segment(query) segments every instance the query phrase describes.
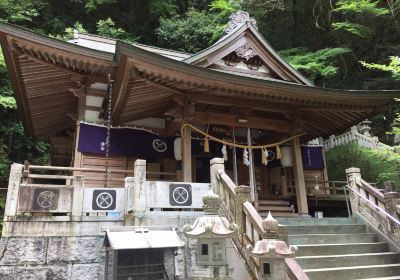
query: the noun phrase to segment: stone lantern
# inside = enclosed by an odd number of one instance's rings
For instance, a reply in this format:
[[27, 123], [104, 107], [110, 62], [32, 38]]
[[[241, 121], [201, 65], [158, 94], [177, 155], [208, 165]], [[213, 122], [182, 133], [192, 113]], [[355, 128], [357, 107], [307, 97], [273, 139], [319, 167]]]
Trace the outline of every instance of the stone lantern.
[[371, 126], [370, 126], [372, 122], [367, 119], [365, 120], [359, 124], [359, 129], [362, 134], [366, 136], [371, 137], [370, 130], [371, 132]]
[[266, 235], [266, 239], [263, 239], [256, 242], [254, 246], [248, 244], [247, 249], [250, 255], [259, 261], [258, 279], [286, 280], [287, 278], [285, 259], [293, 257], [297, 251], [297, 246], [289, 246], [283, 241], [278, 239], [278, 221], [273, 218], [269, 211], [268, 217], [261, 222]]
[[193, 226], [187, 225], [183, 226], [183, 232], [186, 237], [190, 238], [197, 239], [197, 248], [198, 256], [197, 261], [198, 265], [213, 266], [220, 266], [226, 264], [226, 240], [237, 234], [238, 229], [237, 224], [229, 223], [227, 219], [218, 215], [218, 210], [220, 202], [219, 196], [215, 194], [211, 189], [210, 191], [202, 197], [205, 213], [205, 215], [196, 219]]

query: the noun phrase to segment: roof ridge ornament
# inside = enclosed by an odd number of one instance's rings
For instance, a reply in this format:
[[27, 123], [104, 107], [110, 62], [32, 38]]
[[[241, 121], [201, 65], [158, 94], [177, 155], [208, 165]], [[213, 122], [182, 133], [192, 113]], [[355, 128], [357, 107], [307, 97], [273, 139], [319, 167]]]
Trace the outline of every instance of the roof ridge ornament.
[[225, 34], [229, 34], [231, 32], [238, 26], [246, 22], [249, 22], [258, 30], [256, 21], [252, 16], [251, 18], [248, 12], [240, 11], [239, 11], [235, 13], [230, 15], [229, 18], [228, 27], [224, 30]]

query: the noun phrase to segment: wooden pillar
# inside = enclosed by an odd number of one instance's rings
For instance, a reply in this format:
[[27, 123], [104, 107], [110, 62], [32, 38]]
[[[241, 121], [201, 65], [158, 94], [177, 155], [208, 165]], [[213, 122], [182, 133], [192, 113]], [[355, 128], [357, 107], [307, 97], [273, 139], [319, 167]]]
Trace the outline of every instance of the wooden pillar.
[[306, 191], [303, 166], [301, 155], [300, 142], [299, 136], [293, 139], [293, 143], [292, 150], [293, 148], [294, 171], [294, 175], [296, 192], [296, 196], [298, 208], [298, 213], [301, 215], [308, 215], [309, 211], [308, 212], [308, 207]]
[[191, 128], [187, 126], [183, 128], [182, 143], [182, 173], [182, 178], [184, 182], [192, 182], [192, 161], [191, 140]]

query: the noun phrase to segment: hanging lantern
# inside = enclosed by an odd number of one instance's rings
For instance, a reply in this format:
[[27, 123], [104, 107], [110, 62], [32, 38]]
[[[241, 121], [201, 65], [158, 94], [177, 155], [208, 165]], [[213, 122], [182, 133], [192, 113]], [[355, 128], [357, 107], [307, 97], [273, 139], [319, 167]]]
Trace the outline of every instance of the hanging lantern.
[[281, 147], [280, 148], [280, 152], [281, 156], [280, 161], [282, 167], [292, 167], [293, 165], [293, 161], [291, 147], [289, 146], [283, 146]]
[[183, 138], [179, 137], [174, 140], [174, 156], [177, 161], [181, 161], [182, 159], [182, 139]]

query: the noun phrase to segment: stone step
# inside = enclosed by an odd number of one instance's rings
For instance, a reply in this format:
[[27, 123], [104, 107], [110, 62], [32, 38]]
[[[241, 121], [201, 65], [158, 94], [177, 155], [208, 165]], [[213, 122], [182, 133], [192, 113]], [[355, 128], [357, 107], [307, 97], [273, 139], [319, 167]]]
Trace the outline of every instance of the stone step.
[[323, 244], [301, 245], [295, 245], [298, 247], [298, 251], [297, 256], [315, 256], [338, 255], [353, 254], [374, 253], [385, 252], [389, 251], [388, 243], [382, 242], [376, 242], [374, 243], [356, 243], [334, 244]]
[[279, 218], [278, 220], [280, 224], [287, 225], [325, 225], [342, 224], [340, 225], [347, 224], [361, 224], [360, 220], [356, 218], [308, 218], [300, 217], [298, 218]]
[[289, 201], [281, 200], [259, 200], [258, 203], [260, 206], [263, 205], [268, 205], [273, 206], [271, 205], [282, 206], [290, 206], [290, 202]]
[[283, 206], [270, 206], [262, 205], [264, 206], [259, 206], [259, 212], [266, 212], [271, 211], [272, 215], [275, 212], [294, 212], [294, 208], [293, 207]]
[[289, 225], [286, 227], [288, 228], [288, 232], [290, 235], [299, 234], [326, 234], [324, 233], [331, 234], [335, 234], [358, 233], [365, 233], [366, 229], [365, 225], [344, 224], [340, 225], [335, 224], [333, 225], [301, 225], [297, 226]]
[[[362, 280], [400, 280], [400, 276], [388, 276], [390, 277], [386, 277], [370, 278], [363, 278]], [[356, 279], [353, 280], [361, 280], [360, 278]]]
[[297, 257], [296, 260], [303, 269], [329, 268], [338, 267], [360, 266], [373, 265], [393, 264], [400, 263], [400, 253], [394, 252], [384, 252], [382, 253], [354, 254], [340, 255], [311, 256]]
[[377, 238], [376, 234], [368, 233], [350, 233], [348, 234], [311, 234], [289, 235], [288, 240], [290, 245], [323, 244], [333, 244], [354, 243], [369, 243], [376, 242]]
[[374, 277], [379, 277], [400, 276], [400, 263], [395, 264], [373, 265], [361, 266], [343, 267], [327, 268], [309, 269], [305, 269], [304, 272], [309, 276], [310, 280], [336, 280], [338, 279], [343, 280], [360, 279], [364, 279]]
[[[272, 212], [272, 214], [274, 218], [281, 217], [298, 217], [299, 215], [298, 213], [286, 212]], [[261, 212], [259, 213], [263, 218], [267, 217], [268, 212]]]

